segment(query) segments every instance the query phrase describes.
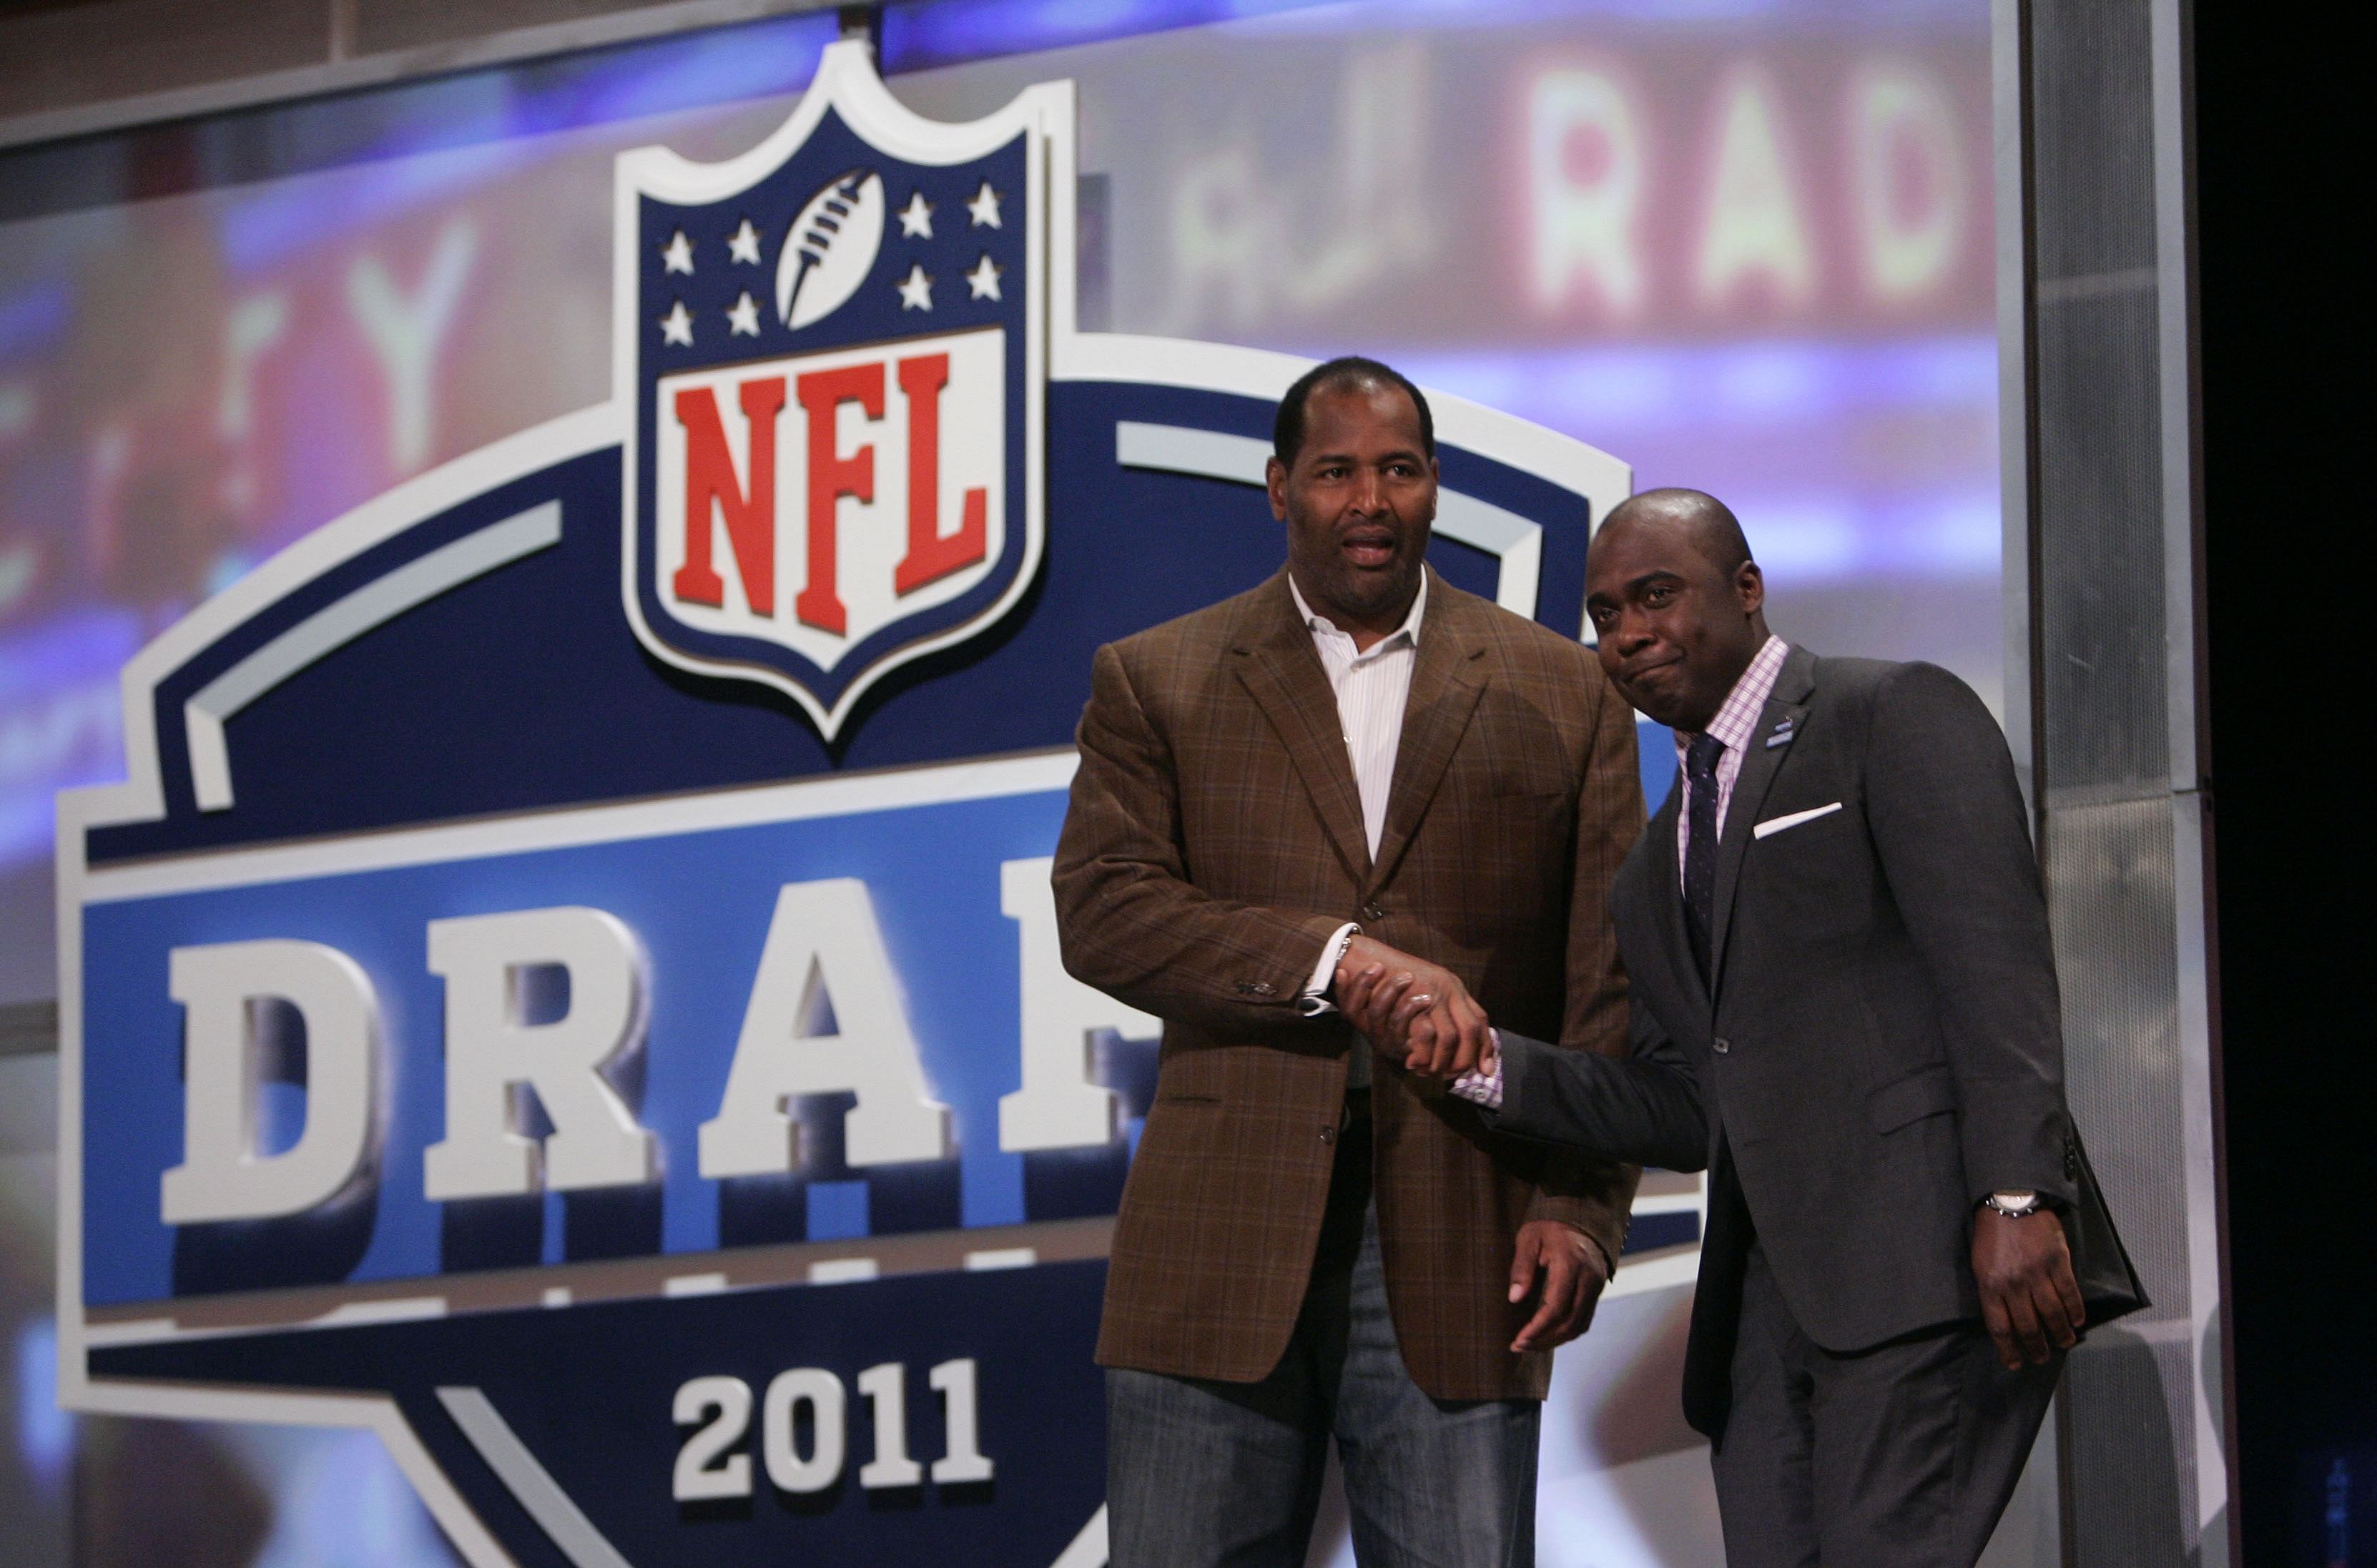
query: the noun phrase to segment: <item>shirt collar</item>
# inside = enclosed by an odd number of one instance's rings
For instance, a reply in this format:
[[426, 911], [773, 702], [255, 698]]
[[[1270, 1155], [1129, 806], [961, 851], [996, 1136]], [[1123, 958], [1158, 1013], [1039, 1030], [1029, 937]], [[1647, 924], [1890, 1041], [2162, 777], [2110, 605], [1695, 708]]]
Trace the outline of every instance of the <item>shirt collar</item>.
[[[1401, 637], [1406, 638], [1412, 647], [1416, 648], [1428, 592], [1428, 573], [1423, 568], [1419, 587], [1405, 618], [1396, 630], [1367, 651], [1375, 652]], [[1350, 636], [1333, 623], [1313, 612], [1296, 585], [1292, 571], [1288, 575], [1291, 594], [1301, 621], [1310, 631]]]
[[[1708, 725], [1706, 732], [1714, 736], [1730, 750], [1738, 753], [1746, 745], [1781, 673], [1790, 646], [1772, 633], [1742, 673]], [[1690, 734], [1678, 731], [1676, 738], [1679, 757], [1689, 746]]]

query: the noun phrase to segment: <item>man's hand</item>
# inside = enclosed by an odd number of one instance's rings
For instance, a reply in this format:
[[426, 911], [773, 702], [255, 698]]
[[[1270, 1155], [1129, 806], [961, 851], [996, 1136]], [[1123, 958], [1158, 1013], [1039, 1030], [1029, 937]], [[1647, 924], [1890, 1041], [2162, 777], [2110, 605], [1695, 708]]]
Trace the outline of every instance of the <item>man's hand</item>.
[[1550, 1348], [1580, 1336], [1588, 1327], [1607, 1280], [1597, 1247], [1580, 1229], [1560, 1220], [1541, 1219], [1525, 1222], [1518, 1233], [1511, 1272], [1509, 1301], [1517, 1305], [1540, 1288], [1540, 1305], [1510, 1347], [1513, 1353]]
[[1409, 1071], [1451, 1078], [1475, 1068], [1490, 1040], [1487, 1016], [1453, 972], [1359, 934], [1351, 939], [1337, 971], [1332, 999], [1381, 1054], [1403, 1057]]
[[2007, 1370], [2018, 1370], [2025, 1362], [2044, 1363], [2049, 1359], [2050, 1348], [2070, 1348], [2086, 1319], [2060, 1218], [2049, 1209], [2042, 1208], [2014, 1218], [1982, 1208], [1975, 1213], [1971, 1255], [1986, 1326]]

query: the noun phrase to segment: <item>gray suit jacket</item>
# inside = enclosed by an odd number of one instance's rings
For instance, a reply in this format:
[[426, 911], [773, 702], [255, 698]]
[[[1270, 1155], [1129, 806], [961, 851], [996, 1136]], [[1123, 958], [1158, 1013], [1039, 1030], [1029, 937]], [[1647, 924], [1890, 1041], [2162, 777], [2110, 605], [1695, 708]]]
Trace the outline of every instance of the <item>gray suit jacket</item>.
[[[2064, 1099], [2058, 988], [2039, 878], [2008, 752], [1997, 724], [1969, 687], [1934, 665], [1818, 657], [1794, 647], [1749, 743], [1719, 843], [1713, 919], [1714, 984], [1702, 983], [1683, 931], [1677, 855], [1678, 787], [1618, 873], [1610, 902], [1633, 999], [1629, 1058], [1557, 1051], [1504, 1032], [1502, 1128], [1645, 1164], [1713, 1172], [1701, 1278], [1685, 1376], [1686, 1414], [1705, 1432], [1723, 1424], [1740, 1274], [1754, 1232], [1786, 1303], [1807, 1335], [1828, 1350], [1850, 1351], [1979, 1313], [1968, 1248], [1976, 1202], [1994, 1189], [2032, 1189], [2068, 1206], [2077, 1195], [2080, 1156]], [[1757, 837], [1758, 824], [1802, 816]]]

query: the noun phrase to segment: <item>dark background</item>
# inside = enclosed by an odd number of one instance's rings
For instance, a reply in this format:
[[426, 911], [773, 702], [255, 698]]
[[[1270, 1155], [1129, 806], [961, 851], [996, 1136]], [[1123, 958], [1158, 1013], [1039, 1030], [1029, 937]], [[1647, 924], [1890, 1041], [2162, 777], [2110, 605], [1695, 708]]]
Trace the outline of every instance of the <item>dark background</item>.
[[2341, 179], [2364, 190], [2367, 70], [2322, 13], [2203, 5], [2195, 12], [2205, 550], [2220, 1018], [2243, 1564], [2328, 1563], [2324, 1483], [2337, 1456], [2354, 1462], [2351, 1563], [2377, 1563], [2377, 1304], [2365, 1207], [2371, 1193], [2372, 1129], [2370, 920], [2364, 910], [2364, 668], [2370, 660], [2367, 336], [2348, 325], [2370, 272], [2362, 196], [2333, 219]]

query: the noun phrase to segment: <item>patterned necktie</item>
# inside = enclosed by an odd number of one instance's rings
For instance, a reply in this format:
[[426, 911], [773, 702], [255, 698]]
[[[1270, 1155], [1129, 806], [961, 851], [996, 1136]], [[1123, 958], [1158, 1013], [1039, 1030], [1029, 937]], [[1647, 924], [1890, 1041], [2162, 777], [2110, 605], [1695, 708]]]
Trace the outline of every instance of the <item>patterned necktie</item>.
[[1712, 919], [1715, 866], [1718, 846], [1718, 760], [1725, 748], [1722, 742], [1704, 732], [1694, 736], [1688, 745], [1685, 766], [1688, 788], [1689, 829], [1684, 863], [1683, 899], [1687, 933], [1698, 970], [1705, 987], [1712, 977]]

